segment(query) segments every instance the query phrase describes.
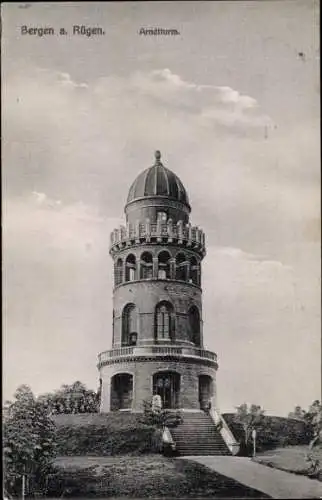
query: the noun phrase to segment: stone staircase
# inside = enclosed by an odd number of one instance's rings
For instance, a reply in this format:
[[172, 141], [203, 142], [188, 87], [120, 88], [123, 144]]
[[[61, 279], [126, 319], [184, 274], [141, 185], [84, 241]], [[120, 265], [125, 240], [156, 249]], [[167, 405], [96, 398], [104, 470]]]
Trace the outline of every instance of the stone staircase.
[[179, 455], [231, 455], [231, 453], [220, 434], [220, 432], [216, 430], [215, 425], [211, 417], [204, 412], [200, 411], [201, 412], [184, 412], [183, 417], [183, 422], [178, 426], [174, 428], [171, 428], [171, 435], [176, 445], [176, 449]]

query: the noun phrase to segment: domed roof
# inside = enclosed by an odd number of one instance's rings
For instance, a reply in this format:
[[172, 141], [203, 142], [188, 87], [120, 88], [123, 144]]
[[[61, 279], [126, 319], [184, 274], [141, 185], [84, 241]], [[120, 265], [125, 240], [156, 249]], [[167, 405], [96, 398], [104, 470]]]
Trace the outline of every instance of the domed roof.
[[161, 162], [161, 153], [156, 150], [155, 155], [156, 160], [154, 165], [146, 169], [140, 173], [131, 186], [128, 194], [127, 203], [129, 203], [137, 199], [145, 197], [165, 197], [179, 201], [189, 206], [189, 201], [187, 193], [181, 181], [178, 176], [164, 166]]

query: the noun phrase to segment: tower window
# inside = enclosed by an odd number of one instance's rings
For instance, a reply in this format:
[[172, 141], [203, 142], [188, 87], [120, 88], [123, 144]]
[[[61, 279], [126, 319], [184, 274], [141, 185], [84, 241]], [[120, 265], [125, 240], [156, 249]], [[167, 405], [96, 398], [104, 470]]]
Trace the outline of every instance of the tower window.
[[135, 280], [136, 270], [136, 259], [134, 255], [132, 254], [131, 254], [127, 256], [125, 266], [125, 281], [131, 281]]
[[200, 285], [200, 280], [199, 273], [200, 267], [195, 257], [192, 257], [190, 261], [190, 277], [189, 281], [194, 284], [199, 285]]
[[160, 219], [162, 223], [163, 221], [163, 223], [167, 221], [167, 213], [162, 211], [161, 211], [159, 213], [158, 211], [157, 217], [159, 221]]
[[171, 258], [170, 254], [166, 251], [161, 251], [158, 257], [158, 278], [161, 279], [170, 279], [170, 258]]
[[200, 314], [198, 309], [196, 306], [192, 306], [189, 310], [188, 313], [189, 323], [190, 339], [196, 346], [200, 347], [201, 343], [200, 332]]
[[153, 276], [153, 263], [152, 254], [148, 252], [144, 252], [141, 257], [140, 278], [141, 279], [151, 279]]
[[186, 281], [187, 279], [187, 260], [186, 256], [182, 253], [179, 253], [176, 257], [176, 280]]
[[165, 340], [174, 338], [174, 314], [173, 307], [170, 303], [164, 302], [157, 305], [156, 310], [156, 336], [157, 340]]
[[134, 304], [127, 304], [123, 310], [122, 319], [122, 346], [133, 345], [134, 335], [137, 339], [137, 312], [136, 308]]
[[115, 286], [116, 286], [122, 283], [123, 279], [123, 262], [121, 258], [118, 258], [115, 264], [114, 271], [114, 278]]

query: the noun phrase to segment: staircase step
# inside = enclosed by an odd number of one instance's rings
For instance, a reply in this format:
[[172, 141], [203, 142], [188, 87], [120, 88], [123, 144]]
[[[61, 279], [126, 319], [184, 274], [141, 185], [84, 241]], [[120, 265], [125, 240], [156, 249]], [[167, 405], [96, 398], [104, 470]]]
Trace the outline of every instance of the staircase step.
[[201, 412], [199, 413], [185, 413], [183, 417], [183, 422], [171, 431], [172, 436], [176, 444], [176, 449], [180, 455], [231, 455], [230, 451], [220, 434], [217, 430], [210, 416]]

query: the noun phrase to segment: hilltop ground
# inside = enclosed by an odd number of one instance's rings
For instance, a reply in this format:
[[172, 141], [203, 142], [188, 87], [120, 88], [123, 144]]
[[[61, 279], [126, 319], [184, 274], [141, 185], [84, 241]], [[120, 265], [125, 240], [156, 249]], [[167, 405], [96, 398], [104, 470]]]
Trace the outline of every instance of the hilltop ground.
[[56, 464], [59, 468], [58, 480], [59, 486], [57, 490], [52, 492], [54, 496], [93, 497], [161, 498], [270, 498], [266, 495], [239, 483], [234, 480], [221, 475], [200, 464], [178, 459], [167, 458], [160, 455], [153, 454], [136, 456], [131, 455], [104, 457], [85, 457], [81, 456], [57, 457]]
[[[309, 465], [306, 460], [306, 456], [308, 452], [308, 446], [302, 445], [297, 446], [281, 447], [258, 454], [254, 459], [255, 461], [264, 465], [289, 472], [292, 472], [296, 474], [307, 475]], [[317, 478], [322, 482], [322, 445], [315, 447], [312, 452], [313, 459], [319, 460], [320, 468], [320, 472]]]

